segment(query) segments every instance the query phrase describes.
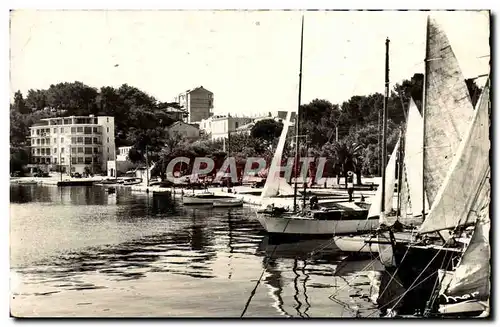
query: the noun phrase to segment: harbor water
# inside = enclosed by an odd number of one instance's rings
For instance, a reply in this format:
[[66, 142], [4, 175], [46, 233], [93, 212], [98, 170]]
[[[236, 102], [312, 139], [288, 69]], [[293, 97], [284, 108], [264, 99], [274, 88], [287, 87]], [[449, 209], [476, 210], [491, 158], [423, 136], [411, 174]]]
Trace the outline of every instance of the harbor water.
[[277, 245], [272, 243], [256, 219], [254, 208], [245, 206], [240, 208], [186, 207], [166, 197], [135, 193], [125, 188], [118, 188], [116, 193], [108, 194], [105, 187], [64, 187], [33, 185], [10, 185], [11, 312], [14, 316], [29, 317], [240, 317], [244, 312], [244, 317], [378, 317], [380, 313], [376, 303], [381, 272], [366, 266], [372, 261], [362, 258], [345, 261], [346, 255], [339, 253], [329, 246], [329, 240], [315, 240]]

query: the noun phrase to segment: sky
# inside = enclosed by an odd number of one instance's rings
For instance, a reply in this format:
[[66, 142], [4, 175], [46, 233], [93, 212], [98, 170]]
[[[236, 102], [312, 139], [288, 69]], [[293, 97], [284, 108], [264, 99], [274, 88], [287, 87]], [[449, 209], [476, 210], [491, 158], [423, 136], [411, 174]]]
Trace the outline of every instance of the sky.
[[[106, 10], [84, 11], [48, 11], [18, 10], [11, 13], [10, 65], [11, 97], [17, 89], [26, 94], [29, 89], [43, 89], [60, 82], [80, 81], [93, 87], [110, 86], [118, 87], [125, 83], [139, 88], [161, 101], [172, 101], [177, 94], [200, 85], [214, 93], [214, 112], [248, 115], [280, 110], [296, 110], [298, 102], [301, 18], [304, 13], [304, 43], [302, 93], [302, 103], [307, 103], [316, 98], [326, 99], [334, 103], [341, 103], [354, 95], [364, 95], [384, 91], [385, 39], [390, 38], [390, 72], [391, 86], [419, 72], [423, 72], [425, 51], [425, 25], [428, 12], [416, 11], [307, 11], [154, 11]], [[489, 73], [489, 17], [487, 12], [461, 11], [429, 12], [441, 25], [447, 34], [465, 77], [469, 78]]]

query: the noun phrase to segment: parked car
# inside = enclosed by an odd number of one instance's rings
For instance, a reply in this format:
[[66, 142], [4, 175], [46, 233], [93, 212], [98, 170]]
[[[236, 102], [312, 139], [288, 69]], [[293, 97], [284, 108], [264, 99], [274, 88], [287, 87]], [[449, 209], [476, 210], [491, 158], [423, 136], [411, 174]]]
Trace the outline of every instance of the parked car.
[[76, 173], [72, 173], [71, 176], [71, 177], [76, 178], [82, 178], [82, 175], [78, 172], [74, 172]]
[[34, 175], [32, 176], [37, 177], [49, 177], [49, 174], [46, 172], [42, 172], [41, 171], [34, 173]]

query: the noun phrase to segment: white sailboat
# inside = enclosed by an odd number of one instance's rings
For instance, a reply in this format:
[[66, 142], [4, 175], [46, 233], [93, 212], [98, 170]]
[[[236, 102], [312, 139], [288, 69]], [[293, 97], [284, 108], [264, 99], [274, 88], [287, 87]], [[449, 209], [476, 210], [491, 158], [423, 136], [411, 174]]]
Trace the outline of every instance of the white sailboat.
[[[378, 218], [367, 219], [367, 210], [354, 204], [356, 203], [333, 204], [328, 207], [305, 209], [299, 211], [295, 205], [297, 196], [297, 185], [295, 185], [294, 193], [294, 208], [290, 210], [282, 207], [275, 206], [272, 198], [278, 195], [280, 189], [280, 185], [285, 185], [281, 179], [277, 175], [281, 161], [291, 116], [291, 112], [289, 112], [282, 131], [275, 154], [273, 158], [264, 189], [261, 196], [263, 208], [257, 212], [258, 220], [268, 233], [283, 235], [297, 235], [301, 236], [316, 235], [314, 236], [323, 235], [330, 236], [340, 234], [348, 234], [371, 231], [378, 227]], [[300, 96], [302, 69], [303, 25], [302, 19], [301, 52], [301, 63], [299, 85], [299, 100], [297, 113], [300, 109]], [[296, 119], [297, 136], [296, 145], [296, 161], [298, 161], [298, 137], [299, 115], [297, 114]], [[285, 191], [290, 192], [290, 188], [285, 188]]]

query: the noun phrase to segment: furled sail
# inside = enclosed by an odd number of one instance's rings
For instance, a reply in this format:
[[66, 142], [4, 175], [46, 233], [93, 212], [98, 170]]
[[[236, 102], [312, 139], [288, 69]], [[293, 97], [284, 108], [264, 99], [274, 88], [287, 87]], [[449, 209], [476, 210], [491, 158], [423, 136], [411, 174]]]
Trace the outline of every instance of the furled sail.
[[[404, 170], [402, 190], [401, 191], [401, 218], [407, 218], [411, 221], [415, 221], [412, 217], [422, 217], [422, 206], [423, 186], [422, 182], [423, 164], [423, 120], [413, 99], [411, 97], [408, 113], [408, 119], [405, 137]], [[428, 202], [426, 197], [426, 206], [425, 211], [428, 212]]]
[[470, 127], [461, 144], [453, 161], [449, 166], [448, 174], [437, 194], [428, 216], [421, 226], [419, 233], [425, 233], [447, 229], [452, 229], [460, 225], [475, 222], [475, 216], [471, 212], [477, 204], [486, 201], [490, 197], [488, 176], [490, 171], [489, 158], [490, 145], [489, 134], [489, 118], [488, 114], [490, 101], [490, 85], [488, 80], [482, 93]]
[[[463, 255], [461, 262], [446, 283], [442, 282], [440, 293], [441, 297], [440, 302], [443, 306], [452, 305], [466, 301], [482, 301], [486, 302], [489, 298], [490, 290], [490, 249], [489, 234], [490, 230], [489, 211], [489, 202], [477, 213], [479, 216], [472, 238], [466, 250]], [[476, 311], [474, 310], [467, 310], [468, 306], [464, 305], [461, 309], [465, 311]], [[469, 308], [475, 308], [475, 305], [470, 305]]]
[[466, 133], [474, 112], [469, 93], [462, 73], [447, 37], [444, 32], [433, 19], [429, 18], [427, 24], [427, 41], [425, 74], [426, 74], [424, 110], [425, 120], [424, 130], [425, 134], [424, 178], [427, 197], [430, 205], [433, 203], [450, 167], [462, 139]]
[[283, 181], [281, 181], [279, 173], [280, 172], [282, 156], [286, 140], [292, 114], [290, 110], [287, 114], [276, 150], [270, 166], [268, 175], [263, 190], [261, 194], [261, 199], [275, 196], [279, 194], [280, 186], [283, 191], [284, 188]]
[[396, 180], [396, 159], [398, 154], [400, 142], [399, 139], [395, 146], [388, 163], [385, 169], [385, 195], [384, 204], [385, 206], [383, 214], [381, 211], [382, 191], [382, 186], [378, 187], [368, 213], [368, 218], [373, 217], [380, 216], [380, 223], [383, 223], [387, 225], [392, 225], [395, 221], [389, 222], [385, 216], [387, 214], [393, 209], [394, 188]]

